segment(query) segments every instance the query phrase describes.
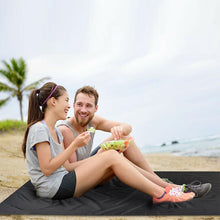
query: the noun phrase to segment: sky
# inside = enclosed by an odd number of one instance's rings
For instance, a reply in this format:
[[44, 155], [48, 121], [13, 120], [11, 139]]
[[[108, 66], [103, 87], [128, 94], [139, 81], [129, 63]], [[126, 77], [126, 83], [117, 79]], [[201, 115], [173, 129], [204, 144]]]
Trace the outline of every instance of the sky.
[[[40, 0], [36, 1], [24, 0], [0, 0], [0, 61], [23, 57], [27, 63], [28, 71], [26, 85], [43, 77], [51, 77], [50, 81], [64, 86], [69, 92], [71, 107], [75, 91], [82, 86], [90, 85], [96, 88], [100, 95], [99, 106], [96, 114], [111, 120], [130, 123], [133, 129], [131, 133], [139, 147], [147, 145], [157, 145], [175, 140], [182, 140], [220, 134], [220, 1], [216, 0], [106, 0], [67, 0], [63, 1], [55, 0]], [[14, 99], [0, 109], [0, 120], [9, 119], [20, 119], [18, 100]], [[23, 103], [24, 118], [27, 118], [28, 101], [25, 95]], [[109, 134], [97, 132], [95, 143], [99, 142]], [[0, 100], [8, 94], [0, 93]], [[0, 76], [0, 82], [7, 82], [4, 78]], [[73, 114], [72, 106], [68, 116]], [[2, 62], [0, 68], [3, 68]]]

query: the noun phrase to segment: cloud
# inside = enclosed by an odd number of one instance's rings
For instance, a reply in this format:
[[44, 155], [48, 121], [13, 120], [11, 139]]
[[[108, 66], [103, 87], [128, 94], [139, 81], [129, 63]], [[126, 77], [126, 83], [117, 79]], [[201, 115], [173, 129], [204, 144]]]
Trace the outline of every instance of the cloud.
[[122, 0], [120, 1], [112, 0], [114, 1], [95, 1], [91, 15], [90, 22], [90, 26], [88, 35], [89, 39], [89, 50], [96, 54], [104, 54], [108, 53], [113, 54], [116, 56], [124, 55], [124, 51], [126, 51], [127, 43], [126, 37], [128, 40], [132, 27], [132, 14], [131, 1]]
[[[74, 92], [78, 87], [88, 84], [94, 86], [100, 93], [100, 107], [97, 113], [112, 120], [126, 121], [132, 124], [133, 132], [138, 144], [158, 143], [174, 138], [200, 136], [205, 135], [212, 131], [219, 131], [219, 96], [220, 42], [220, 28], [219, 1], [191, 0], [178, 1], [174, 0], [164, 1], [138, 1], [127, 0], [115, 1], [91, 1], [87, 2], [67, 1], [69, 4], [63, 4], [58, 1], [54, 4], [50, 0], [44, 7], [44, 2], [40, 0], [41, 4], [31, 5], [25, 1], [16, 5], [16, 11], [25, 6], [28, 14], [15, 13], [14, 4], [8, 3], [7, 10], [3, 10], [1, 16], [5, 16], [0, 21], [2, 25], [2, 39], [1, 50], [4, 57], [9, 57], [21, 54], [27, 60], [28, 68], [28, 83], [46, 76], [50, 76], [52, 80], [66, 87], [72, 101]], [[15, 117], [19, 116], [19, 112], [12, 112], [10, 106], [1, 109], [1, 117], [8, 116], [8, 111]], [[37, 12], [41, 10], [43, 16], [39, 17]]]

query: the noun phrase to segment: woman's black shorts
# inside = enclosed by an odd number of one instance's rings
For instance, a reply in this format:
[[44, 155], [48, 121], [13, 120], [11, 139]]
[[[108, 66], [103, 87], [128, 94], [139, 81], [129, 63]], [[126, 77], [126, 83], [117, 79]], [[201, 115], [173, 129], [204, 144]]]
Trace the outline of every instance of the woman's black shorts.
[[70, 172], [63, 177], [61, 184], [57, 192], [53, 198], [54, 199], [64, 199], [73, 197], [75, 191], [76, 181], [76, 175], [74, 170]]
[[[60, 186], [57, 192], [53, 198], [54, 199], [64, 199], [73, 197], [75, 191], [76, 181], [76, 175], [74, 170], [64, 176]], [[100, 148], [100, 146], [97, 146], [90, 155], [91, 156], [95, 155]]]

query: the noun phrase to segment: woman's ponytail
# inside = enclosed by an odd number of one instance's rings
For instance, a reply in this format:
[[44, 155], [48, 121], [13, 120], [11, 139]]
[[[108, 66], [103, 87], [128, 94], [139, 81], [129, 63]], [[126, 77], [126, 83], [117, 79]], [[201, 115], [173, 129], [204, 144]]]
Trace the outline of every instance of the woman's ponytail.
[[24, 137], [22, 145], [22, 151], [25, 158], [26, 152], [26, 143], [29, 130], [30, 126], [31, 126], [37, 122], [43, 119], [44, 118], [44, 114], [40, 105], [39, 99], [39, 95], [40, 91], [39, 89], [33, 89], [29, 97], [29, 101], [28, 112], [27, 126]]

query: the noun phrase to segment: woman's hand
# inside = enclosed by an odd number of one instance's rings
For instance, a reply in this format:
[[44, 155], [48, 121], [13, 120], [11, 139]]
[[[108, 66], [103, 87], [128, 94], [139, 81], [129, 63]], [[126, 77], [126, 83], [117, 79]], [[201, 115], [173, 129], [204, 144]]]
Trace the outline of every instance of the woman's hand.
[[89, 143], [90, 137], [90, 133], [91, 132], [87, 131], [85, 132], [84, 132], [78, 135], [73, 142], [74, 142], [74, 144], [77, 148], [87, 145], [88, 141]]
[[130, 147], [128, 146], [123, 149], [116, 150], [120, 153], [123, 153]]

